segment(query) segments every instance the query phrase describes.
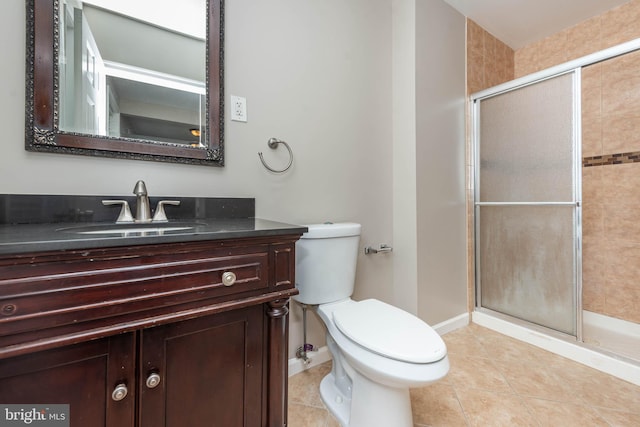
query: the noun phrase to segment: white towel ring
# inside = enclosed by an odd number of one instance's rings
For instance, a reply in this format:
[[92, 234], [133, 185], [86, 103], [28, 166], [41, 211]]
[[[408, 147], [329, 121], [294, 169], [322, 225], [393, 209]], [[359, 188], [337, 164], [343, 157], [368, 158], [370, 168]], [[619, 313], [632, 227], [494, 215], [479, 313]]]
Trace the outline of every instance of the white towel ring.
[[293, 161], [293, 154], [291, 149], [289, 145], [284, 141], [273, 137], [268, 140], [268, 144], [269, 148], [274, 149], [278, 148], [278, 144], [284, 144], [288, 151], [290, 156], [289, 163], [285, 168], [281, 170], [277, 170], [270, 167], [265, 161], [263, 157], [263, 152], [258, 152], [259, 157], [264, 167], [270, 171], [274, 173], [283, 173], [287, 171], [292, 165]]

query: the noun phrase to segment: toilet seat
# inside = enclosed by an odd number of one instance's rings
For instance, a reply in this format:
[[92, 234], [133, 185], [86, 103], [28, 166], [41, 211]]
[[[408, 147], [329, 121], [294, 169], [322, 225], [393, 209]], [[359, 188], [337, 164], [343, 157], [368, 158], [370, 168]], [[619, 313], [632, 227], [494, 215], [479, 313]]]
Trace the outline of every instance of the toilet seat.
[[446, 354], [446, 346], [438, 334], [427, 324], [415, 316], [398, 308], [374, 299], [368, 299], [336, 308], [333, 312], [333, 322], [343, 335], [359, 345], [377, 354], [399, 361], [424, 364], [436, 362], [442, 359]]

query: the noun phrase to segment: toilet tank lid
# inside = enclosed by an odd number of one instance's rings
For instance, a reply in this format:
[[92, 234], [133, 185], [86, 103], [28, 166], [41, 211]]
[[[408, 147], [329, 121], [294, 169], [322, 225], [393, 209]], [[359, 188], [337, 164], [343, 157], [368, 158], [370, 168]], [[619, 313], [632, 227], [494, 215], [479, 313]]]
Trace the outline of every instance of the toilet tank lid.
[[309, 230], [300, 237], [303, 239], [318, 239], [339, 237], [358, 236], [360, 235], [361, 225], [357, 223], [344, 222], [346, 223], [331, 223], [315, 224], [305, 225]]

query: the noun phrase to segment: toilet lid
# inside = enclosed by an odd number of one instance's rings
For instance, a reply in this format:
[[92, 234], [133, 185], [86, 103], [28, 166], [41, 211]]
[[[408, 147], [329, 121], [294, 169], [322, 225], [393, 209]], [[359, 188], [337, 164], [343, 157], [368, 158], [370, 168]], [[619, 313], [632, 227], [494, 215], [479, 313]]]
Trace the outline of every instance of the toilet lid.
[[340, 331], [351, 340], [373, 352], [396, 360], [414, 363], [430, 363], [438, 361], [446, 355], [446, 347], [440, 336], [427, 324], [413, 315], [398, 308], [374, 299], [368, 299], [336, 309], [333, 313], [333, 320]]

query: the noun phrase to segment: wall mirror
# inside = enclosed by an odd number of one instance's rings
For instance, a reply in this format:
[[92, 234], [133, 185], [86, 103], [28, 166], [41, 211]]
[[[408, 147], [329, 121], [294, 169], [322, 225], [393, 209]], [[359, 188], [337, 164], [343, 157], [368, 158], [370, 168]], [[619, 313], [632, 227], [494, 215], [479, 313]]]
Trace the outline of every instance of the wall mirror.
[[224, 21], [223, 0], [187, 0], [159, 2], [155, 0], [26, 0], [27, 14], [26, 150], [218, 166], [223, 166], [223, 39]]

